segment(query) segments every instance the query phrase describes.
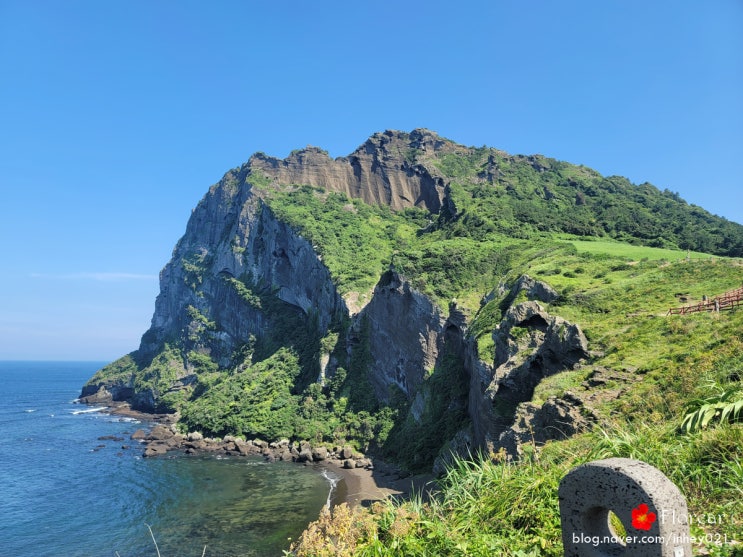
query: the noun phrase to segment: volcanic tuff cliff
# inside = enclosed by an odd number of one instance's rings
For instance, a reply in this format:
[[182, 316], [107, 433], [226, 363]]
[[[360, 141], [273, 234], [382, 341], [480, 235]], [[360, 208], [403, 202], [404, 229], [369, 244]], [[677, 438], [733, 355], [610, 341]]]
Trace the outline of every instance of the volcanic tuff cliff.
[[[149, 411], [181, 410], [184, 426], [224, 434], [361, 439], [394, 449], [415, 438], [422, 460], [408, 459], [410, 466], [429, 465], [443, 444], [457, 436], [460, 443], [519, 454], [518, 437], [508, 433], [518, 405], [529, 401], [535, 385], [544, 377], [579, 364], [588, 357], [587, 342], [579, 327], [549, 313], [534, 301], [553, 302], [559, 295], [546, 284], [526, 277], [509, 281], [498, 295], [483, 298], [480, 308], [446, 299], [450, 292], [474, 290], [493, 278], [476, 278], [452, 289], [467, 273], [487, 271], [487, 277], [504, 278], [514, 254], [486, 239], [500, 232], [538, 230], [543, 224], [512, 220], [527, 209], [524, 200], [532, 196], [547, 219], [570, 207], [578, 212], [566, 227], [584, 218], [585, 198], [600, 187], [626, 187], [615, 180], [609, 186], [596, 174], [541, 157], [513, 157], [492, 149], [467, 149], [424, 129], [407, 133], [389, 131], [375, 134], [350, 156], [333, 159], [317, 148], [302, 149], [281, 160], [258, 153], [213, 186], [191, 214], [186, 231], [163, 270], [151, 325], [138, 350], [103, 369], [86, 384], [82, 394], [90, 400], [130, 400], [135, 407]], [[371, 292], [355, 292], [332, 265], [338, 249], [363, 250], [370, 240], [354, 232], [354, 225], [340, 219], [364, 217], [378, 235], [380, 259], [365, 271], [379, 277]], [[470, 328], [475, 319], [480, 336], [492, 335], [493, 355], [481, 354]], [[512, 221], [496, 220], [476, 202], [480, 197], [499, 204]], [[301, 200], [319, 206], [316, 218], [291, 216]], [[469, 235], [476, 250], [468, 253], [456, 238]], [[413, 244], [433, 232], [442, 236], [439, 243]], [[311, 227], [325, 217], [331, 224], [319, 231]], [[483, 307], [494, 316], [483, 329]], [[374, 212], [366, 206], [388, 207], [392, 213]], [[528, 186], [527, 174], [544, 181]], [[331, 240], [342, 247], [329, 250]]]
[[393, 132], [377, 133], [349, 156], [331, 159], [326, 152], [312, 146], [294, 153], [282, 160], [260, 154], [254, 155], [247, 164], [251, 172], [261, 172], [278, 184], [304, 184], [342, 193], [370, 204], [380, 204], [398, 210], [413, 206], [422, 207], [433, 213], [439, 213], [444, 195], [444, 181], [442, 177], [433, 175], [426, 166], [415, 162], [419, 156], [456, 152], [457, 145], [425, 130], [414, 130], [410, 135]]

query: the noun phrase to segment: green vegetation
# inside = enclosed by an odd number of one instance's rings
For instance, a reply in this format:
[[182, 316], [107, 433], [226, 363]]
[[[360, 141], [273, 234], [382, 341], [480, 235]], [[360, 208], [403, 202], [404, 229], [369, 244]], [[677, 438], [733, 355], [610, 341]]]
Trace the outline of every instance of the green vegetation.
[[[691, 535], [710, 540], [694, 546], [694, 552], [720, 556], [741, 556], [741, 546], [717, 541], [740, 541], [743, 534], [743, 457], [743, 424], [721, 423], [702, 431], [682, 432], [683, 401], [706, 395], [711, 383], [728, 388], [741, 383], [743, 340], [727, 333], [743, 325], [743, 314], [724, 316], [709, 322], [698, 314], [702, 322], [691, 327], [712, 325], [702, 342], [714, 344], [718, 350], [694, 351], [679, 359], [673, 370], [645, 370], [633, 388], [625, 389], [621, 399], [607, 397], [602, 406], [604, 421], [597, 429], [566, 440], [549, 443], [537, 451], [530, 451], [517, 463], [505, 462], [496, 455], [480, 455], [472, 459], [458, 459], [439, 483], [437, 496], [426, 502], [415, 496], [411, 501], [391, 501], [366, 509], [337, 509], [337, 516], [326, 515], [308, 528], [294, 548], [296, 555], [375, 555], [562, 556], [562, 550], [557, 491], [560, 479], [575, 466], [594, 460], [613, 457], [635, 458], [656, 466], [681, 488], [694, 516], [715, 517], [710, 523], [698, 522], [691, 526]], [[346, 554], [326, 549], [342, 544], [349, 549]], [[670, 341], [677, 346], [683, 343], [681, 334]], [[668, 396], [673, 389], [678, 395]]]
[[227, 434], [274, 439], [293, 436], [293, 422], [298, 410], [298, 397], [292, 395], [291, 390], [299, 370], [297, 358], [289, 349], [280, 349], [269, 357], [253, 365], [248, 364], [240, 367], [230, 374], [214, 373], [200, 376], [197, 391], [206, 391], [206, 396], [197, 396], [182, 407], [181, 423], [190, 431], [206, 431], [222, 436]]
[[480, 148], [457, 155], [448, 153], [431, 163], [451, 181], [451, 197], [457, 209], [457, 215], [447, 217], [453, 235], [483, 238], [496, 231], [517, 238], [533, 238], [541, 232], [570, 234], [587, 237], [605, 237], [636, 245], [685, 250], [739, 257], [743, 255], [743, 229], [737, 224], [712, 215], [700, 208], [686, 203], [676, 193], [660, 190], [649, 184], [634, 185], [625, 178], [615, 176], [603, 177], [590, 169], [540, 156], [511, 156], [493, 149]]
[[384, 454], [402, 464], [409, 470], [417, 472], [428, 471], [442, 447], [461, 429], [468, 423], [465, 403], [469, 386], [462, 360], [449, 353], [442, 360], [441, 366], [437, 366], [424, 384], [420, 395], [426, 402], [425, 406], [417, 419], [408, 412], [409, 405], [403, 404], [402, 409], [398, 410], [400, 416], [407, 416], [404, 420], [398, 423], [391, 429], [384, 445]]
[[[743, 494], [743, 459], [740, 452], [743, 430], [737, 408], [743, 371], [742, 350], [743, 312], [666, 317], [667, 308], [692, 303], [735, 287], [741, 282], [741, 266], [720, 258], [686, 258], [686, 252], [664, 252], [628, 245], [621, 251], [602, 249], [591, 252], [558, 240], [541, 242], [538, 247], [523, 241], [502, 242], [511, 249], [505, 280], [515, 280], [523, 271], [554, 286], [562, 296], [546, 309], [582, 325], [596, 354], [590, 367], [556, 375], [539, 384], [532, 399], [537, 403], [566, 392], [586, 392], [583, 385], [594, 366], [620, 370], [627, 376], [593, 389], [591, 408], [602, 418], [597, 430], [526, 452], [523, 462], [504, 463], [495, 455], [458, 461], [442, 482], [438, 496], [424, 504], [420, 499], [377, 506], [372, 511], [339, 509], [337, 518], [328, 514], [310, 527], [296, 548], [298, 555], [321, 555], [333, 540], [343, 539], [354, 555], [562, 555], [557, 504], [557, 487], [560, 479], [573, 467], [591, 460], [618, 456], [642, 459], [659, 468], [683, 490], [693, 513], [727, 517], [722, 524], [694, 524], [692, 535], [740, 541], [743, 531], [740, 501]], [[407, 417], [390, 431], [386, 447], [412, 469], [417, 468], [413, 454], [427, 454], [426, 440], [443, 425], [432, 421], [418, 429], [405, 408], [398, 415]], [[469, 333], [478, 341], [481, 357], [492, 354], [491, 331], [509, 305], [521, 300], [495, 296], [474, 314]], [[709, 421], [706, 429], [687, 428], [683, 419], [694, 410], [703, 410]], [[712, 555], [740, 555], [740, 546], [708, 544], [705, 548]], [[446, 382], [448, 390], [456, 389], [450, 378]]]
[[733, 422], [740, 421], [743, 416], [743, 398], [732, 400], [733, 396], [740, 396], [740, 388], [734, 388], [719, 395], [708, 398], [702, 406], [697, 410], [686, 415], [681, 427], [687, 431], [691, 432], [708, 427], [712, 421], [728, 422]]
[[[482, 361], [491, 364], [496, 356], [492, 333], [510, 307], [526, 299], [525, 293], [511, 294], [511, 287], [524, 273], [551, 286], [560, 296], [544, 309], [581, 326], [593, 355], [587, 365], [548, 377], [535, 387], [533, 404], [570, 392], [581, 397], [598, 422], [594, 430], [540, 447], [527, 447], [520, 462], [505, 462], [501, 453], [456, 460], [431, 501], [390, 502], [370, 510], [341, 508], [311, 526], [296, 548], [298, 555], [363, 555], [562, 555], [556, 494], [559, 481], [572, 467], [591, 460], [616, 456], [639, 458], [661, 469], [683, 490], [693, 513], [728, 516], [722, 523], [695, 525], [691, 533], [720, 535], [743, 542], [743, 422], [743, 337], [743, 311], [667, 316], [668, 309], [694, 303], [740, 286], [743, 273], [743, 228], [684, 202], [674, 193], [539, 156], [510, 156], [491, 148], [459, 148], [440, 155], [412, 147], [403, 153], [405, 164], [420, 165], [447, 180], [445, 205], [437, 216], [415, 208], [396, 212], [307, 185], [276, 185], [265, 176], [231, 173], [225, 184], [234, 192], [247, 179], [270, 211], [313, 244], [341, 295], [364, 302], [388, 269], [395, 270], [444, 310], [455, 305], [467, 317], [467, 334]], [[260, 315], [260, 329], [252, 332], [228, 364], [210, 349], [223, 327], [204, 307], [206, 273], [214, 271], [206, 250], [187, 254], [181, 259], [186, 284], [199, 298], [182, 310], [183, 330], [161, 342], [161, 348], [149, 361], [136, 352], [104, 368], [90, 382], [130, 383], [140, 393], [150, 393], [161, 410], [180, 410], [183, 429], [273, 440], [283, 437], [332, 445], [345, 443], [393, 459], [412, 471], [426, 470], [456, 433], [468, 427], [469, 380], [462, 357], [445, 345], [435, 367], [428, 370], [416, 398], [392, 391], [386, 403], [376, 399], [371, 378], [370, 323], [340, 316], [324, 331], [317, 315], [279, 300], [276, 287], [249, 276], [224, 277], [214, 289], [226, 289], [241, 311]], [[705, 547], [713, 555], [741, 555], [740, 546]], [[242, 259], [244, 244], [228, 237], [221, 243]], [[607, 370], [606, 378], [594, 386], [590, 382], [596, 370]], [[502, 418], [513, 418], [513, 403], [498, 409]], [[142, 344], [154, 344], [157, 337], [153, 331], [144, 336]], [[527, 329], [514, 329], [512, 335], [526, 341]], [[323, 358], [333, 361], [326, 376], [320, 362]]]
[[185, 272], [184, 280], [189, 287], [195, 290], [202, 284], [204, 275], [207, 271], [211, 262], [210, 256], [204, 251], [200, 251], [189, 254], [182, 259], [182, 265]]
[[145, 393], [149, 391], [156, 402], [156, 410], [160, 412], [170, 412], [177, 408], [186, 395], [186, 391], [171, 388], [173, 384], [186, 375], [186, 369], [181, 351], [175, 346], [166, 343], [162, 351], [157, 354], [147, 365], [139, 365], [133, 376], [133, 386], [136, 392]]
[[137, 363], [132, 354], [128, 354], [103, 367], [95, 373], [87, 383], [87, 385], [96, 385], [102, 382], [106, 382], [113, 385], [129, 385], [133, 374], [137, 369]]
[[[515, 465], [482, 458], [475, 460], [457, 460], [440, 483], [440, 493], [427, 503], [416, 497], [412, 501], [378, 504], [370, 510], [356, 509], [352, 519], [345, 518], [349, 510], [340, 508], [337, 518], [327, 516], [309, 527], [295, 546], [295, 555], [409, 555], [414, 556], [439, 555], [527, 557], [525, 556], [563, 556], [557, 492], [560, 479], [574, 467], [593, 460], [614, 457], [638, 458], [658, 467], [686, 493], [692, 515], [719, 517], [719, 524], [693, 524], [691, 535], [702, 538], [709, 534], [710, 543], [696, 544], [693, 551], [707, 550], [709, 555], [728, 556], [741, 555], [741, 547], [728, 543], [716, 545], [715, 540], [739, 540], [743, 527], [740, 521], [740, 501], [743, 476], [738, 448], [743, 439], [743, 427], [717, 429], [712, 435], [690, 437], [677, 435], [670, 426], [618, 431], [599, 431], [564, 442], [548, 445], [537, 455]], [[327, 550], [340, 540], [350, 549], [344, 553]]]
[[427, 214], [419, 210], [409, 210], [395, 214], [385, 207], [368, 205], [358, 200], [352, 200], [343, 194], [326, 192], [321, 189], [308, 186], [299, 186], [294, 188], [264, 190], [273, 212], [281, 219], [293, 226], [313, 244], [331, 273], [340, 292], [366, 292], [372, 289], [381, 273], [391, 262], [395, 250], [403, 249], [414, 240], [416, 230], [426, 223]]
[[632, 261], [637, 261], [645, 259], [652, 260], [656, 260], [679, 261], [685, 258], [694, 259], [711, 259], [710, 255], [706, 253], [696, 252], [684, 252], [679, 250], [641, 246], [610, 240], [569, 240], [570, 243], [575, 246], [579, 253], [603, 254], [625, 258]]

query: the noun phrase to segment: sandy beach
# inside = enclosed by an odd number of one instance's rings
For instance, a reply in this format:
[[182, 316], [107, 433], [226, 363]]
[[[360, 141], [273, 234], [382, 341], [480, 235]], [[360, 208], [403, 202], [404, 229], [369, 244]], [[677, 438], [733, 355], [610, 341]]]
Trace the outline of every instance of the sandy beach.
[[337, 504], [345, 502], [352, 506], [360, 505], [368, 506], [377, 501], [383, 500], [389, 497], [404, 498], [420, 493], [427, 499], [427, 493], [436, 489], [433, 476], [429, 474], [424, 474], [400, 478], [396, 473], [387, 471], [387, 467], [383, 463], [375, 462], [375, 469], [371, 470], [363, 468], [346, 469], [332, 461], [324, 461], [321, 465], [342, 478], [336, 487], [332, 503]]

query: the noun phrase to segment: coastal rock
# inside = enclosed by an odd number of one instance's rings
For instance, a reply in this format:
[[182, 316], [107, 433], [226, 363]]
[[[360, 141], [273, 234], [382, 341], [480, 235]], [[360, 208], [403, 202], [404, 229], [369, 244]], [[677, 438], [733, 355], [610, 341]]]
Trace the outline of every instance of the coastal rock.
[[94, 382], [86, 384], [83, 388], [79, 400], [80, 403], [95, 405], [104, 404], [108, 405], [116, 401], [122, 401], [129, 400], [133, 394], [134, 390], [129, 383], [129, 378], [125, 379], [119, 379], [112, 382]]
[[313, 456], [312, 451], [310, 447], [303, 447], [300, 451], [296, 458], [297, 462], [313, 462]]
[[327, 459], [329, 454], [327, 448], [321, 446], [319, 447], [315, 447], [312, 451], [312, 455], [313, 461], [322, 461]]
[[207, 444], [202, 440], [187, 441], [182, 445], [192, 451], [202, 451], [207, 449]]
[[154, 426], [148, 435], [144, 438], [149, 441], [161, 441], [169, 439], [174, 437], [174, 432], [169, 428], [163, 425], [159, 425]]
[[227, 442], [223, 442], [221, 449], [222, 450], [228, 453], [237, 452], [238, 452], [237, 445], [233, 442], [235, 441], [225, 441]]
[[143, 456], [148, 458], [150, 457], [161, 456], [167, 454], [171, 447], [167, 444], [162, 442], [154, 442], [147, 445], [146, 449], [144, 451]]

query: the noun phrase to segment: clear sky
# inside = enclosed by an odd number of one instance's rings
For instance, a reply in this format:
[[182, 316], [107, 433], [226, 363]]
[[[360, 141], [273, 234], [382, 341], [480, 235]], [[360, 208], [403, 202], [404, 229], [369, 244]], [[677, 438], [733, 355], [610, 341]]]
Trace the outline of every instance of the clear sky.
[[465, 145], [486, 145], [521, 154], [539, 153], [676, 191], [688, 201], [737, 222], [743, 221], [743, 0], [468, 0], [284, 1], [92, 0], [0, 0], [0, 359], [113, 359], [136, 348], [150, 321], [158, 289], [157, 276], [185, 228], [191, 209], [224, 172], [246, 161], [255, 150], [282, 157], [311, 143], [336, 156], [347, 155], [376, 131], [425, 127]]

